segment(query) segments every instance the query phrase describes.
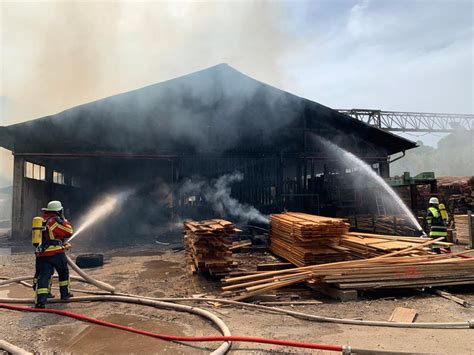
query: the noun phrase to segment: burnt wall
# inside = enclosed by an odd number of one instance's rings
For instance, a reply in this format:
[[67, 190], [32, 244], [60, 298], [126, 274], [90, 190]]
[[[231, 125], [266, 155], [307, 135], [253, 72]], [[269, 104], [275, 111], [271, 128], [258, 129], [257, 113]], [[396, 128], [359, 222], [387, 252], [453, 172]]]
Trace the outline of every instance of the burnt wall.
[[[83, 204], [87, 196], [81, 188], [68, 185], [58, 184], [53, 182], [52, 177], [53, 167], [49, 166], [46, 167], [45, 180], [41, 180], [25, 177], [25, 161], [37, 164], [44, 164], [44, 162], [38, 159], [26, 158], [15, 156], [14, 169], [14, 178], [12, 208], [12, 238], [22, 242], [28, 243], [31, 237], [31, 222], [33, 217], [42, 214], [41, 208], [45, 207], [50, 200], [60, 200], [65, 208], [65, 212], [68, 217], [73, 217], [78, 215], [80, 212], [81, 201]], [[67, 178], [66, 182], [70, 183]]]

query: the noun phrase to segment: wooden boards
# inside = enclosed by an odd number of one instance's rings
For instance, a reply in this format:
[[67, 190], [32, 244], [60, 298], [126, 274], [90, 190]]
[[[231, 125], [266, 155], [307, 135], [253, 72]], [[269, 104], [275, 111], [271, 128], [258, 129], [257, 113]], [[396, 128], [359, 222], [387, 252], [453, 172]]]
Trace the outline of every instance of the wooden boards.
[[414, 321], [418, 313], [415, 309], [406, 308], [402, 307], [396, 307], [392, 313], [388, 321], [392, 322], [411, 323]]
[[[414, 288], [447, 285], [474, 284], [474, 258], [468, 258], [460, 257], [455, 254], [429, 254], [417, 256], [391, 255], [399, 252], [395, 252], [371, 259], [348, 261], [302, 267], [292, 269], [264, 272], [258, 274], [226, 279], [224, 289], [235, 292], [245, 292], [237, 297], [242, 299], [287, 286], [307, 281], [311, 281], [313, 285], [322, 284], [330, 284], [340, 289], [359, 290], [367, 290], [385, 288]], [[433, 240], [422, 243], [418, 247], [437, 241]]]
[[[349, 254], [356, 258], [366, 259], [383, 255], [392, 252], [405, 249], [425, 242], [430, 239], [426, 239], [417, 237], [403, 237], [356, 232], [350, 232], [341, 237], [340, 246], [345, 248]], [[429, 248], [424, 248], [426, 249], [417, 250], [412, 253], [412, 255], [419, 255], [429, 253]], [[451, 245], [451, 243], [442, 243], [447, 244]]]
[[[299, 267], [318, 264], [336, 262], [347, 260], [372, 258], [418, 245], [428, 240], [416, 237], [403, 237], [392, 235], [382, 235], [358, 232], [348, 232], [348, 224], [342, 219], [324, 217], [299, 213], [288, 213], [271, 215], [270, 250], [275, 254], [289, 261]], [[422, 255], [430, 252], [429, 247], [423, 249], [415, 250], [410, 255]]]
[[229, 272], [234, 265], [231, 248], [232, 244], [230, 238], [240, 232], [231, 222], [219, 219], [196, 221], [189, 220], [184, 222], [184, 227], [185, 235], [184, 239], [186, 250], [188, 269], [190, 272], [205, 271], [213, 275], [221, 276]]
[[302, 213], [289, 212], [285, 213], [271, 215], [270, 250], [275, 254], [285, 259], [298, 266], [303, 266], [345, 260], [346, 256], [343, 249], [338, 247], [339, 241], [342, 235], [348, 232], [349, 226], [343, 219], [324, 217]]
[[[456, 230], [458, 243], [467, 245], [468, 243], [469, 245], [469, 232], [468, 219], [468, 215], [454, 215], [454, 222]], [[474, 214], [471, 218], [472, 222], [472, 225], [474, 225]]]
[[365, 232], [381, 234], [400, 235], [400, 236], [415, 235], [417, 231], [412, 222], [405, 216], [389, 215], [380, 216], [366, 215], [355, 215], [349, 217], [350, 226], [354, 230]]
[[[445, 202], [447, 210], [451, 213], [456, 214], [466, 214], [471, 207], [474, 200], [474, 176], [456, 177], [447, 176], [443, 177], [437, 177], [437, 181], [438, 197], [441, 202]], [[425, 198], [430, 198], [430, 195]]]

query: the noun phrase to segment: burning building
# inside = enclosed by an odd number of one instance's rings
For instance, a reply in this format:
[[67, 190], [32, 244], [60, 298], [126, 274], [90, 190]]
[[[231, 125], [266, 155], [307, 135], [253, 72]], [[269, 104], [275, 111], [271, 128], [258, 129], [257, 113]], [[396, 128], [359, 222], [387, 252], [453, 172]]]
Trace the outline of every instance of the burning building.
[[[195, 73], [79, 106], [54, 115], [0, 128], [0, 145], [14, 153], [14, 172], [12, 234], [14, 238], [28, 238], [31, 218], [51, 199], [60, 199], [67, 208], [68, 215], [78, 215], [98, 194], [133, 186], [141, 197], [129, 206], [146, 217], [166, 210], [166, 218], [178, 215], [187, 217], [208, 211], [205, 200], [196, 189], [187, 191], [182, 185], [191, 181], [212, 181], [227, 174], [238, 172], [240, 177], [232, 180], [231, 195], [239, 202], [253, 206], [265, 214], [288, 209], [331, 215], [346, 213], [362, 208], [367, 197], [346, 181], [352, 172], [339, 164], [337, 155], [327, 153], [316, 137], [323, 137], [358, 156], [373, 167], [382, 176], [389, 177], [389, 156], [415, 147], [414, 143], [351, 118], [330, 108], [259, 82], [226, 65], [222, 64]], [[140, 201], [153, 200], [156, 208], [143, 208]]]

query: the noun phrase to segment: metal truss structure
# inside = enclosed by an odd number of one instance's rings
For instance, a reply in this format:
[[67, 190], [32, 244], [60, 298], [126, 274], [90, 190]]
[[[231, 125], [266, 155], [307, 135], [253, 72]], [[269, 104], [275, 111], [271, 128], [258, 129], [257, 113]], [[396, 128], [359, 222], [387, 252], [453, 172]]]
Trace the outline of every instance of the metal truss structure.
[[461, 129], [474, 130], [474, 114], [454, 114], [432, 113], [410, 112], [399, 112], [364, 109], [339, 109], [338, 111], [368, 124], [388, 131], [401, 132], [417, 132], [440, 133], [449, 133]]

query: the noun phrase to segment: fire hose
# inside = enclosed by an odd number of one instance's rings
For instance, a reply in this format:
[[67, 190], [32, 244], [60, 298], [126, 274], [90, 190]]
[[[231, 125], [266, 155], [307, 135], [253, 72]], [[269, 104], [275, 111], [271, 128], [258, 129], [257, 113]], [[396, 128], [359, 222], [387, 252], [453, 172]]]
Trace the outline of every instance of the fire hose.
[[[436, 329], [474, 329], [474, 320], [458, 322], [428, 322], [412, 323], [364, 320], [327, 317], [304, 313], [281, 308], [273, 307], [250, 303], [235, 301], [227, 299], [206, 297], [197, 298], [191, 297], [170, 297], [160, 298], [143, 296], [125, 293], [114, 293], [115, 296], [131, 297], [164, 302], [181, 302], [204, 303], [213, 302], [251, 308], [269, 312], [284, 314], [297, 318], [311, 321], [351, 325], [389, 327], [396, 328], [413, 328]], [[24, 276], [0, 281], [0, 287], [11, 283], [18, 282], [23, 283], [25, 286], [32, 287], [23, 281], [32, 278], [28, 276]], [[7, 303], [32, 303], [33, 299], [15, 298], [0, 298], [0, 302]], [[111, 294], [98, 291], [79, 289], [70, 289], [73, 291], [100, 296], [106, 296]], [[69, 300], [72, 302], [81, 300], [87, 301], [88, 297], [75, 297]], [[75, 280], [88, 283], [86, 280], [72, 276]], [[66, 302], [59, 300], [50, 300], [47, 302]]]
[[230, 341], [249, 342], [262, 343], [285, 346], [305, 348], [334, 351], [350, 351], [350, 347], [338, 345], [333, 345], [299, 342], [282, 340], [265, 338], [242, 336], [179, 336], [160, 334], [148, 331], [133, 328], [101, 320], [72, 312], [54, 309], [39, 309], [27, 307], [15, 306], [0, 303], [0, 308], [2, 308], [19, 311], [32, 312], [50, 313], [64, 316], [100, 325], [114, 328], [169, 341], [196, 342], [223, 341]]
[[69, 266], [79, 275], [85, 280], [99, 288], [109, 292], [114, 293], [116, 288], [104, 282], [95, 279], [91, 277], [76, 265], [70, 257], [66, 254], [67, 261]]
[[[345, 324], [410, 328], [424, 328], [445, 329], [474, 328], [474, 321], [441, 323], [401, 323], [378, 321], [370, 321], [324, 317], [283, 309], [217, 298], [153, 298], [121, 293], [112, 295], [108, 294], [102, 294], [95, 296], [76, 297], [68, 300], [68, 302], [111, 301], [132, 303], [189, 312], [205, 317], [215, 323], [219, 328], [224, 336], [199, 337], [182, 337], [181, 341], [226, 341], [212, 354], [224, 354], [229, 350], [231, 345], [230, 341], [242, 341], [266, 343], [276, 345], [282, 345], [318, 349], [350, 352], [350, 346], [305, 343], [263, 338], [231, 336], [228, 328], [222, 320], [211, 312], [199, 308], [167, 302], [191, 301], [198, 302], [217, 302], [238, 305], [290, 315], [299, 318], [315, 321]], [[178, 341], [179, 339], [166, 338], [171, 336], [143, 331], [77, 314], [60, 310], [42, 309], [15, 306], [11, 306], [5, 303], [31, 303], [32, 299], [12, 298], [0, 298], [0, 302], [4, 302], [0, 307], [13, 310], [53, 313], [112, 327], [158, 338]], [[96, 280], [84, 272], [68, 257], [68, 262], [75, 271], [79, 270], [83, 278], [73, 277], [80, 281], [92, 284], [109, 292], [115, 292], [115, 288], [103, 282]], [[0, 281], [0, 286], [16, 282], [22, 282], [30, 277], [18, 277]], [[51, 303], [61, 303], [66, 301], [56, 300], [50, 300]], [[94, 291], [84, 290], [77, 290], [81, 292], [95, 293]], [[359, 352], [367, 351], [358, 348]]]
[[[157, 298], [124, 293], [115, 293], [116, 296], [133, 297], [142, 299], [166, 302], [181, 302], [204, 303], [213, 302], [251, 308], [271, 312], [285, 314], [296, 318], [319, 322], [366, 326], [374, 326], [398, 328], [413, 328], [436, 329], [465, 329], [474, 328], [474, 320], [459, 322], [432, 322], [410, 323], [382, 321], [375, 321], [326, 317], [279, 308], [250, 303], [235, 301], [227, 299], [204, 297], [199, 298], [189, 297], [173, 297]], [[17, 278], [0, 281], [0, 286], [15, 282], [19, 282], [28, 287], [32, 286], [23, 281], [31, 278], [23, 276]], [[30, 303], [34, 300], [19, 298], [14, 299], [10, 298], [0, 298], [0, 302], [11, 303]], [[79, 289], [70, 289], [73, 291], [100, 296], [110, 295], [111, 294], [98, 291]], [[82, 300], [87, 301], [88, 297], [76, 297], [69, 301]], [[78, 277], [71, 276], [75, 280], [88, 283], [87, 281]], [[48, 302], [65, 302], [58, 300], [51, 300]]]

